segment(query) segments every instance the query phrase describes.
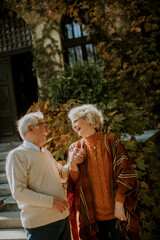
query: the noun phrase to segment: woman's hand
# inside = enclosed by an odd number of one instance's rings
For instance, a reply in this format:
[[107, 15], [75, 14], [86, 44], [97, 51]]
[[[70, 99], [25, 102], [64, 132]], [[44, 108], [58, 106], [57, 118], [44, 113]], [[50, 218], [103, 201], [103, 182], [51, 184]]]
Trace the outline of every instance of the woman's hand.
[[125, 214], [123, 203], [116, 201], [115, 204], [115, 209], [114, 214], [116, 218], [121, 220], [122, 221], [127, 221]]
[[82, 148], [74, 148], [74, 149], [70, 156], [70, 170], [74, 171], [76, 171], [74, 172], [79, 171], [78, 165], [82, 163], [84, 161], [84, 157], [86, 153], [86, 151]]

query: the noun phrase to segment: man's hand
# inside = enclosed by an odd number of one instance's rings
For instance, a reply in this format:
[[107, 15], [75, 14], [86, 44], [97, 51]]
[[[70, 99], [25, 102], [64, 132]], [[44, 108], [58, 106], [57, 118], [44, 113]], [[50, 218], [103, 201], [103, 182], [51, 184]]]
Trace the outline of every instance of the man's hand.
[[66, 210], [68, 209], [69, 205], [67, 201], [56, 198], [54, 198], [53, 204], [52, 208], [56, 210], [60, 213], [62, 213]]
[[123, 208], [123, 203], [116, 201], [115, 204], [115, 209], [114, 214], [116, 218], [121, 220], [122, 221], [127, 221], [125, 214], [124, 207]]

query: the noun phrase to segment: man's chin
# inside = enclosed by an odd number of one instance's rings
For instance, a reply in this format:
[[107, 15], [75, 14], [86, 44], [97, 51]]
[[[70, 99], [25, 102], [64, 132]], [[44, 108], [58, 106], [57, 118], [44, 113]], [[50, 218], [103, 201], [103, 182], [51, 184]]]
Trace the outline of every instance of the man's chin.
[[45, 138], [42, 143], [41, 146], [41, 147], [45, 145], [47, 143], [47, 139]]

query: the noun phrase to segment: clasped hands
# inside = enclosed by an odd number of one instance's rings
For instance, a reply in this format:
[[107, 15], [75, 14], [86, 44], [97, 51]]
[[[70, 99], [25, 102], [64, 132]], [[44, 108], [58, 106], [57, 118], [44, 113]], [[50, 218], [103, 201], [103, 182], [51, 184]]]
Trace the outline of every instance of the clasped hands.
[[74, 148], [70, 154], [70, 161], [69, 159], [70, 166], [69, 170], [76, 172], [79, 171], [78, 165], [82, 163], [84, 161], [85, 153], [86, 155], [86, 150], [83, 149], [85, 148]]

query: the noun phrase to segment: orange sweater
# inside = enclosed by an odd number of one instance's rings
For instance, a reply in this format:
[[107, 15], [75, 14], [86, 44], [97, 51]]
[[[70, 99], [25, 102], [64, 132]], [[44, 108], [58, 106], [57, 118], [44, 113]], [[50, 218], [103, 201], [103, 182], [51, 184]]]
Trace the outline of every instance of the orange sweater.
[[111, 182], [111, 178], [109, 168], [109, 160], [104, 141], [104, 135], [99, 132], [97, 132], [97, 133], [91, 136], [87, 137], [84, 141], [87, 147], [88, 164], [88, 168], [91, 181], [94, 198], [95, 205], [96, 219], [101, 221], [115, 218], [114, 213], [114, 205], [112, 197], [111, 186], [110, 187]]
[[[112, 169], [109, 169], [109, 165], [110, 167], [107, 151], [105, 145], [104, 139], [104, 135], [102, 133], [98, 132], [93, 135], [88, 137], [87, 137], [76, 143], [76, 147], [81, 147], [81, 143], [84, 142], [87, 148], [88, 168], [92, 187], [94, 199], [95, 207], [96, 219], [100, 221], [108, 220], [113, 219], [115, 218], [114, 213], [114, 201], [118, 201], [124, 203], [125, 197], [117, 193], [113, 201], [112, 196], [111, 181], [112, 177], [111, 175]], [[79, 171], [78, 173], [70, 172], [71, 178], [73, 179], [74, 183], [78, 177]]]

